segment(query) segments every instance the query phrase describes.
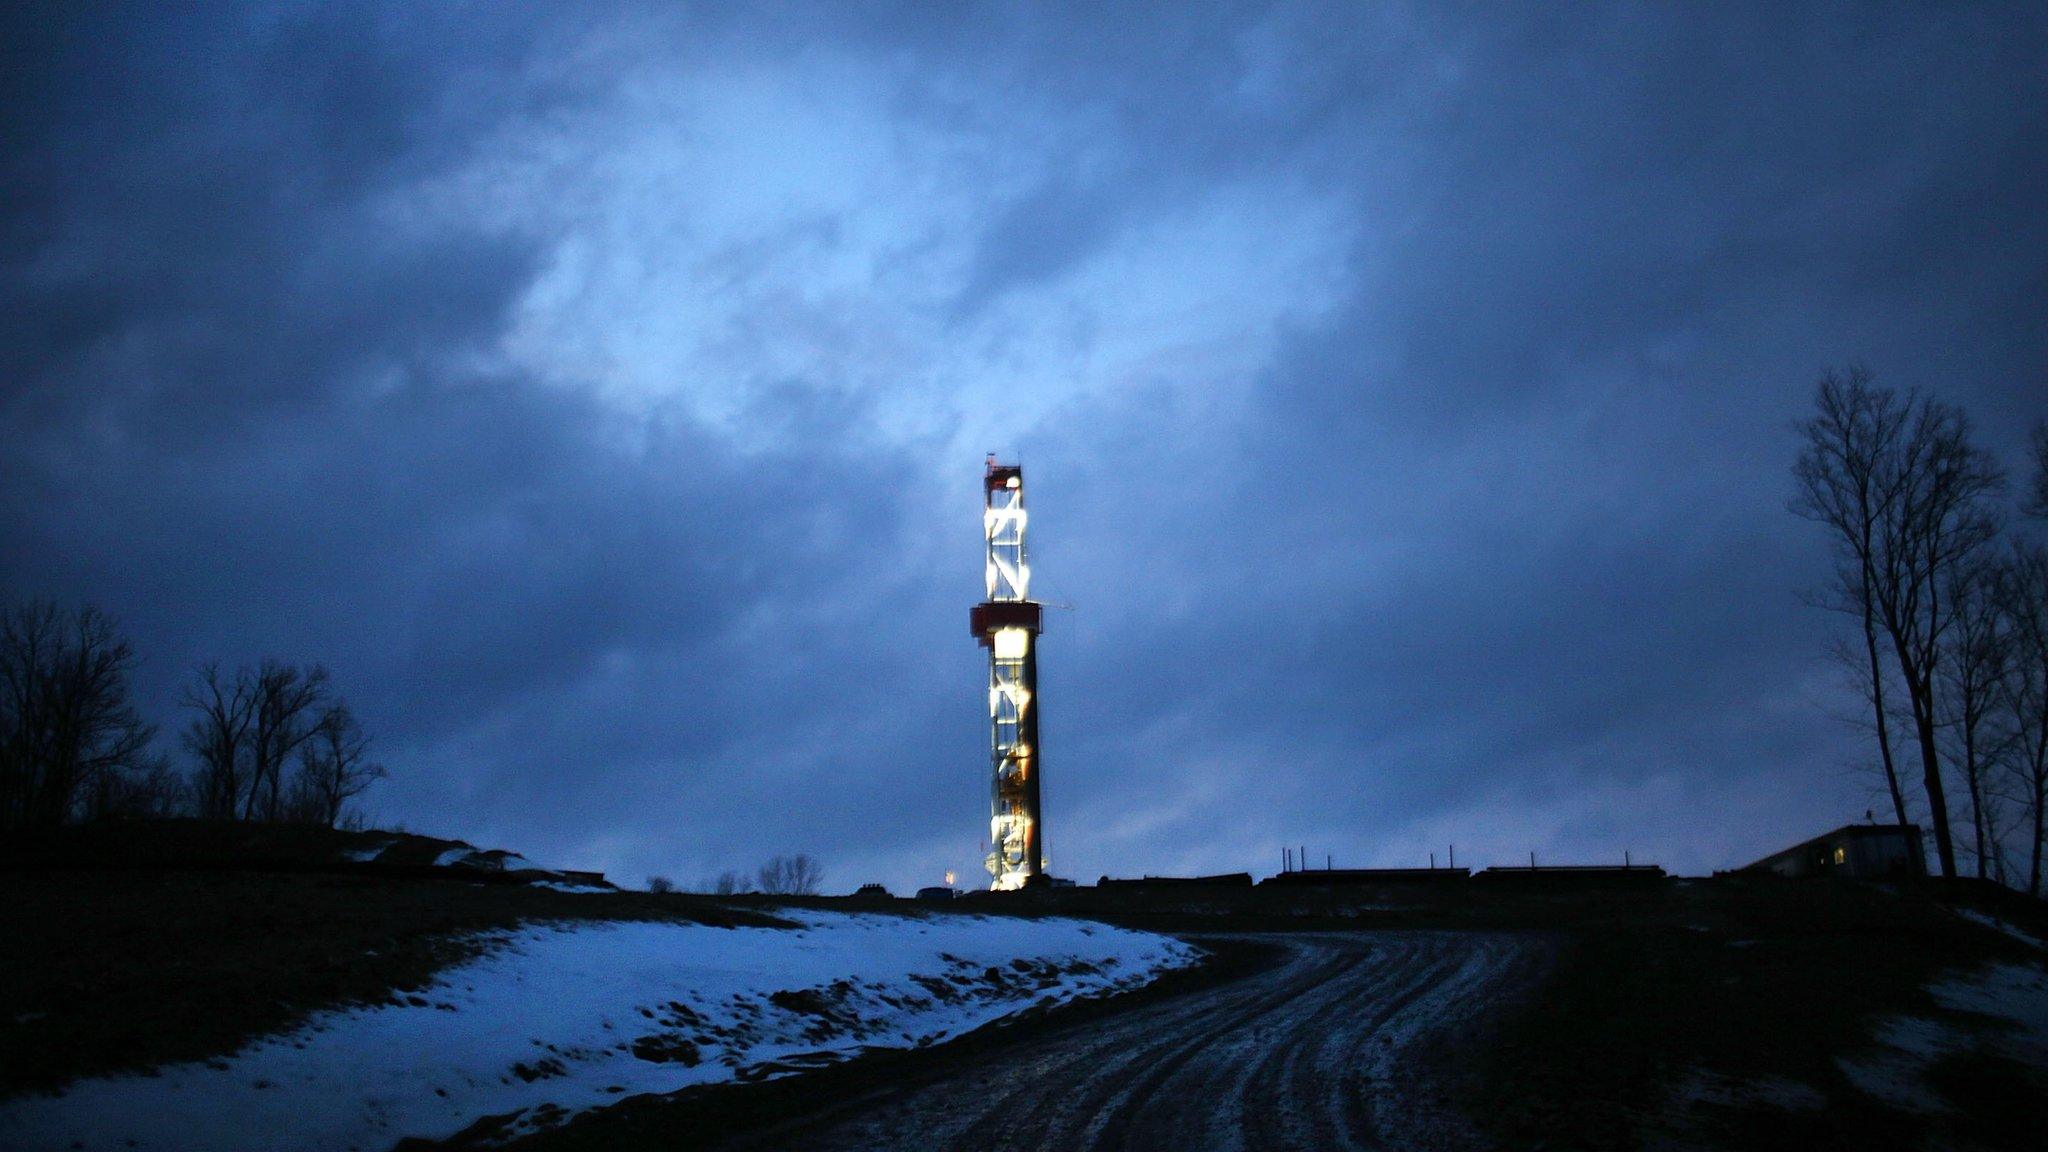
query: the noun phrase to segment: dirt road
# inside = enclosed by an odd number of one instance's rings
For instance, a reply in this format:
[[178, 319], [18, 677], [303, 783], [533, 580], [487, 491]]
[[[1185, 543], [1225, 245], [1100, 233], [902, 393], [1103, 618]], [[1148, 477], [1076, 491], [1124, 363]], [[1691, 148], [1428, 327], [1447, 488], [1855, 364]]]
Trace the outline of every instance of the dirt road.
[[1464, 1119], [1446, 1112], [1415, 1047], [1434, 1031], [1483, 1015], [1542, 968], [1544, 950], [1523, 937], [1459, 933], [1398, 932], [1264, 937], [1285, 953], [1280, 964], [1241, 980], [1042, 1035], [1028, 1047], [1011, 1047], [974, 1057], [945, 1079], [867, 1097], [810, 1123], [794, 1122], [742, 1145], [749, 1148], [1038, 1150], [1045, 1149], [1458, 1149], [1482, 1144]]

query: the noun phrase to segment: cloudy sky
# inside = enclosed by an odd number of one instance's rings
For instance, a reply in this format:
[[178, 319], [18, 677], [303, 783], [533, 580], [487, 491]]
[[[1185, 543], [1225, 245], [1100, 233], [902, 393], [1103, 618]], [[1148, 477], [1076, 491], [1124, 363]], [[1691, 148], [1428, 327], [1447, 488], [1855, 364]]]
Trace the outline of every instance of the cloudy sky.
[[325, 661], [392, 772], [368, 799], [379, 820], [618, 875], [689, 880], [798, 849], [823, 858], [832, 888], [975, 878], [986, 832], [985, 667], [965, 620], [981, 590], [980, 473], [989, 450], [1026, 465], [1037, 593], [1051, 602], [1041, 678], [1050, 865], [1070, 876], [1277, 868], [1283, 843], [1351, 865], [1416, 864], [1455, 841], [1461, 861], [1657, 859], [1686, 872], [1727, 866], [1857, 817], [1872, 803], [1821, 617], [1797, 597], [1826, 571], [1824, 541], [1785, 511], [1798, 420], [1821, 368], [1854, 361], [1967, 406], [1986, 445], [2017, 467], [2026, 426], [2048, 411], [2048, 27], [2039, 8], [1508, 5], [261, 5], [139, 5], [60, 17], [9, 6], [0, 55], [0, 594], [92, 602], [120, 618], [144, 657], [137, 688], [174, 749], [177, 686], [203, 658]]

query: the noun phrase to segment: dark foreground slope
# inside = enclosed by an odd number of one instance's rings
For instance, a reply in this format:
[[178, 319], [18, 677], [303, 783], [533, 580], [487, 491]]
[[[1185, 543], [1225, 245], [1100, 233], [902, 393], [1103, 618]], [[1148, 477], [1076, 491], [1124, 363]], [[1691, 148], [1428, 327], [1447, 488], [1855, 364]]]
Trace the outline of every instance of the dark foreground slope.
[[[1034, 899], [970, 902], [976, 908], [1077, 913], [1191, 935], [1222, 957], [1220, 969], [1182, 979], [1124, 1007], [1013, 1025], [948, 1047], [834, 1069], [822, 1076], [633, 1101], [536, 1139], [531, 1148], [628, 1150], [682, 1147], [939, 1149], [1066, 1148], [1880, 1148], [2036, 1149], [2048, 1122], [2048, 1083], [2039, 1064], [2013, 1057], [2005, 1024], [1940, 1002], [1928, 989], [2002, 965], [2037, 971], [2040, 951], [1983, 922], [1987, 917], [2048, 938], [2040, 906], [1981, 885], [1758, 882], [1728, 879], [1610, 886], [1568, 885], [1325, 893], [1065, 891]], [[1919, 1071], [1927, 1098], [1910, 1107], [1857, 1081], [1855, 1068], [1882, 1055], [1887, 1022], [1909, 1018], [1948, 1028], [1949, 1047]]]
[[[2043, 953], [1990, 921], [2048, 940], [2041, 906], [1977, 884], [1799, 883], [1726, 879], [1613, 885], [1467, 884], [1358, 890], [1069, 890], [959, 901], [921, 914], [1078, 915], [1198, 937], [1216, 961], [1116, 1001], [1065, 1008], [924, 1050], [880, 1055], [796, 1077], [630, 1100], [533, 1140], [538, 1148], [736, 1148], [1223, 1147], [1589, 1148], [1688, 1147], [2035, 1148], [2048, 1122], [2048, 1083], [1998, 1022], [1929, 991], [1991, 970], [2038, 971]], [[910, 912], [909, 902], [735, 900], [550, 890], [505, 877], [327, 865], [329, 846], [272, 847], [262, 867], [235, 853], [11, 862], [0, 870], [0, 1096], [49, 1087], [72, 1078], [219, 1055], [325, 1007], [405, 996], [475, 949], [474, 933], [538, 919], [659, 919], [766, 924], [787, 904]], [[1916, 1068], [1911, 1100], [1885, 1090], [1886, 1038], [1902, 1019], [1946, 1037]]]
[[[417, 837], [269, 828], [210, 830], [199, 821], [27, 849], [17, 843], [0, 853], [0, 1096], [53, 1087], [76, 1078], [226, 1054], [259, 1035], [288, 1029], [315, 1010], [401, 998], [426, 986], [435, 971], [473, 957], [481, 946], [476, 934], [538, 920], [674, 920], [720, 924], [774, 924], [772, 917], [697, 897], [604, 891], [573, 893], [518, 882], [517, 877], [428, 866], [449, 842]], [[333, 862], [331, 849], [365, 838], [404, 842], [397, 866]]]
[[[2036, 1148], [2048, 1132], [2048, 1069], [2013, 1055], [2005, 1022], [1944, 1005], [1929, 989], [1978, 977], [2002, 964], [2037, 973], [2048, 955], [1985, 923], [1994, 919], [2047, 939], [2044, 907], [1982, 882], [1879, 884], [1730, 878], [1675, 883], [1631, 913], [1605, 908], [1569, 929], [1558, 968], [1520, 1010], [1504, 1017], [1459, 1053], [1460, 1102], [1486, 1118], [1486, 1129], [1501, 1147], [1912, 1148]], [[1911, 1076], [1926, 1097], [1911, 1107], [1858, 1081], [1855, 1067], [1888, 1058], [1882, 1038], [1902, 1018], [1946, 1030], [1948, 1050]]]

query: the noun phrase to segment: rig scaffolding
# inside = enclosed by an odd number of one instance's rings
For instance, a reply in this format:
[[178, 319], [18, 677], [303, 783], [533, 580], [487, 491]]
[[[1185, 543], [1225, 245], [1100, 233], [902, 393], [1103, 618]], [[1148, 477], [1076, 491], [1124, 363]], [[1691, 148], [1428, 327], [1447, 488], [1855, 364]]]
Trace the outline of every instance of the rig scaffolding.
[[993, 779], [990, 853], [985, 861], [995, 890], [1016, 890], [1043, 880], [1042, 821], [1040, 805], [1036, 646], [1041, 629], [1041, 605], [1028, 598], [1030, 572], [1025, 547], [1027, 521], [1021, 465], [999, 465], [990, 454], [985, 475], [986, 600], [971, 610], [971, 628], [979, 644], [990, 650], [989, 703]]

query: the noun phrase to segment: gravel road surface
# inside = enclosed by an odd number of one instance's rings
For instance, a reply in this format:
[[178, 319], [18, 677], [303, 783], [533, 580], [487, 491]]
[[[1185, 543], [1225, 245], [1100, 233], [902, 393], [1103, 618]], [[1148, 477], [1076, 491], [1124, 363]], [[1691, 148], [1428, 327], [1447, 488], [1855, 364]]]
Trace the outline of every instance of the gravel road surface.
[[1063, 1029], [971, 1058], [943, 1080], [875, 1094], [812, 1120], [797, 1119], [742, 1146], [750, 1148], [972, 1150], [1213, 1149], [1461, 1149], [1485, 1146], [1465, 1118], [1448, 1112], [1417, 1047], [1428, 1035], [1490, 1012], [1544, 968], [1547, 948], [1527, 938], [1448, 931], [1255, 936], [1284, 951], [1282, 962], [1242, 979]]

